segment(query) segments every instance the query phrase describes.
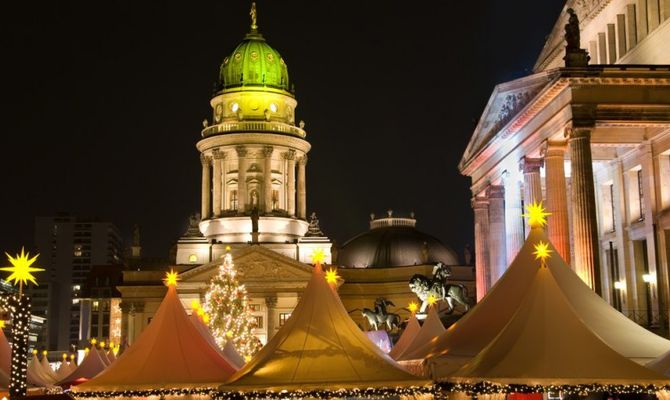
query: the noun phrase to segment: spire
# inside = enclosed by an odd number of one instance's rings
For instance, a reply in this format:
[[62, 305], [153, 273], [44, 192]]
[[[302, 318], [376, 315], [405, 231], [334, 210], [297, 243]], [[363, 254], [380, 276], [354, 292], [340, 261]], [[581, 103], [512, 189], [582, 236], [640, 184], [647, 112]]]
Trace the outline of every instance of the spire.
[[257, 32], [258, 28], [257, 22], [257, 18], [256, 3], [252, 2], [251, 8], [249, 13], [251, 20], [251, 29], [252, 33], [253, 33]]

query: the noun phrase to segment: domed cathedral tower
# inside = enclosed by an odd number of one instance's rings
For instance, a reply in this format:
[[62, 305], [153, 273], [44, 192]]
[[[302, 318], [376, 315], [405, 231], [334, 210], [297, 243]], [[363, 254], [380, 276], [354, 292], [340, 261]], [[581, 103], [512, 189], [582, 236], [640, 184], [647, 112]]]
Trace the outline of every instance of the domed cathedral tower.
[[[306, 195], [306, 167], [310, 145], [307, 141], [303, 123], [296, 127], [295, 112], [297, 104], [289, 78], [287, 64], [278, 51], [271, 47], [259, 31], [256, 21], [255, 2], [250, 13], [252, 21], [250, 31], [241, 42], [222, 62], [214, 95], [210, 102], [213, 112], [211, 125], [206, 123], [197, 146], [202, 164], [202, 189], [200, 230], [210, 244], [235, 244], [260, 243], [287, 256], [303, 261], [304, 256], [296, 245], [305, 242], [304, 237], [308, 230]], [[215, 259], [217, 254], [210, 254], [210, 258]]]

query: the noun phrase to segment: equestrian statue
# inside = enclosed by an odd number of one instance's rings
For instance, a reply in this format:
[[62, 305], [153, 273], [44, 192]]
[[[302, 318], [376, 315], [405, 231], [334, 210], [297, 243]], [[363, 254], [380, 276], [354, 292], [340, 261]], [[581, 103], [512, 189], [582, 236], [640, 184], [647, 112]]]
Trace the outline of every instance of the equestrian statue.
[[449, 314], [453, 312], [456, 304], [460, 304], [464, 306], [466, 313], [470, 307], [470, 301], [467, 295], [467, 288], [461, 284], [451, 284], [447, 283], [447, 279], [451, 276], [451, 269], [445, 264], [438, 262], [433, 269], [433, 275], [431, 279], [424, 275], [416, 274], [410, 279], [409, 284], [410, 290], [415, 293], [422, 303], [419, 312], [424, 314], [431, 298], [436, 301], [445, 300], [450, 308], [447, 311]]

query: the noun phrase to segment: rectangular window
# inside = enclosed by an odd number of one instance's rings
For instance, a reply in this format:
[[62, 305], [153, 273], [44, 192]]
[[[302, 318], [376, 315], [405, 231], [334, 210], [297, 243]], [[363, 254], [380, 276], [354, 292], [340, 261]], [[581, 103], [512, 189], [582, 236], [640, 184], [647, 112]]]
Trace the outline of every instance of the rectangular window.
[[639, 219], [640, 221], [644, 220], [645, 216], [644, 197], [643, 184], [642, 175], [642, 171], [640, 168], [637, 172], [638, 192], [639, 206], [640, 214]]
[[238, 203], [237, 190], [231, 190], [230, 195], [230, 209], [233, 210], [237, 210], [238, 208]]
[[279, 190], [272, 190], [272, 210], [277, 210], [279, 207]]
[[263, 327], [263, 317], [261, 316], [255, 316], [254, 319], [255, 317], [256, 324], [255, 328], [262, 329]]
[[283, 326], [287, 320], [288, 320], [291, 315], [290, 311], [289, 313], [279, 313], [279, 326]]
[[255, 311], [260, 311], [261, 309], [261, 305], [259, 304], [249, 304], [249, 307], [250, 311], [254, 312]]

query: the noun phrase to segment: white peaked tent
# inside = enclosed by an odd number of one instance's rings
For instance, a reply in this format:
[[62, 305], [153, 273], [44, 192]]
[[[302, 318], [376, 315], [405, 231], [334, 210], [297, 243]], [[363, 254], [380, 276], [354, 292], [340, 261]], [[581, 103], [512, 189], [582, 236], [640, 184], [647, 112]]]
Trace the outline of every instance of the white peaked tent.
[[43, 372], [50, 377], [50, 378], [54, 383], [57, 380], [55, 371], [52, 369], [48, 361], [47, 355], [43, 355], [43, 356], [40, 362]]
[[446, 331], [439, 317], [436, 306], [431, 306], [429, 309], [428, 314], [421, 328], [412, 341], [403, 352], [397, 355], [395, 359], [399, 361], [416, 360], [414, 353], [426, 343], [442, 334]]
[[208, 342], [189, 319], [178, 296], [175, 285], [169, 285], [166, 295], [151, 322], [129, 348], [124, 351], [110, 367], [94, 379], [72, 389], [78, 392], [112, 391], [127, 390], [146, 390], [168, 388], [197, 388], [214, 387], [228, 379], [235, 370]]
[[525, 295], [518, 309], [500, 333], [477, 355], [449, 377], [449, 381], [463, 383], [477, 383], [486, 381], [500, 384], [551, 385], [608, 384], [664, 385], [668, 382], [665, 377], [621, 355], [605, 343], [579, 316], [575, 309], [575, 305], [553, 274], [550, 267], [541, 266], [539, 260], [525, 266], [535, 273], [529, 287], [523, 290]]
[[47, 372], [43, 370], [42, 366], [36, 354], [33, 354], [31, 359], [28, 361], [27, 370], [27, 382], [33, 385], [43, 387], [53, 385], [56, 381], [50, 377]]
[[400, 337], [396, 343], [388, 354], [394, 359], [397, 359], [397, 356], [403, 353], [412, 342], [414, 338], [417, 334], [421, 327], [415, 315], [412, 315], [409, 319], [407, 324]]
[[68, 385], [76, 385], [91, 379], [106, 369], [107, 366], [101, 356], [98, 350], [93, 346], [89, 351], [80, 364], [67, 376], [58, 382], [59, 385], [67, 386]]
[[110, 349], [106, 354], [107, 357], [110, 363], [110, 364], [114, 362], [116, 360], [116, 356], [114, 354], [113, 349]]
[[106, 366], [108, 366], [112, 363], [111, 362], [108, 357], [106, 352], [105, 352], [103, 348], [97, 349], [100, 355], [101, 360], [102, 359]]
[[[494, 339], [512, 318], [520, 307], [536, 276], [538, 262], [533, 254], [535, 244], [541, 241], [549, 242], [542, 228], [533, 228], [519, 253], [507, 270], [481, 301], [443, 334], [430, 341], [413, 355], [417, 358], [429, 358], [428, 362], [432, 376], [437, 378], [449, 375], [478, 354]], [[612, 307], [588, 287], [583, 282], [560, 257], [551, 245], [549, 246], [554, 252], [547, 262], [547, 267], [553, 278], [557, 283], [576, 317], [608, 346], [624, 357], [641, 364], [652, 360], [670, 349], [670, 341], [648, 331], [627, 318]]]
[[56, 372], [57, 376], [57, 382], [60, 382], [76, 369], [76, 366], [67, 362], [68, 361], [63, 361], [60, 366]]
[[332, 390], [360, 388], [390, 388], [419, 386], [428, 383], [408, 373], [366, 337], [349, 316], [336, 291], [326, 280], [321, 267], [317, 265], [299, 303], [287, 321], [259, 352], [220, 389], [222, 390], [247, 391], [261, 391]]
[[232, 365], [238, 370], [245, 364], [245, 360], [239, 353], [231, 340], [228, 340], [224, 346], [223, 350], [223, 354], [226, 359], [229, 360]]
[[219, 346], [218, 346], [215, 339], [202, 319], [194, 312], [189, 317], [191, 321], [201, 334], [201, 335], [207, 339], [208, 343], [222, 356], [238, 371], [244, 363], [244, 361], [229, 340], [222, 350]]

